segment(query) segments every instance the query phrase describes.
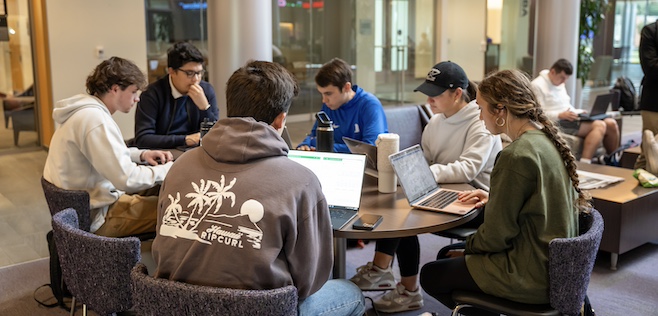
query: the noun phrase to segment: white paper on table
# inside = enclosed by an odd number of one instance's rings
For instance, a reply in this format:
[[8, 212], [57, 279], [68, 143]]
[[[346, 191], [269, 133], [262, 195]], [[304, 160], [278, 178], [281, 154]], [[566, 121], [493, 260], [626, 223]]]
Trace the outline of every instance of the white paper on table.
[[577, 170], [578, 178], [579, 176], [580, 183], [579, 187], [582, 189], [587, 190], [602, 188], [611, 184], [623, 181], [624, 178], [585, 171]]

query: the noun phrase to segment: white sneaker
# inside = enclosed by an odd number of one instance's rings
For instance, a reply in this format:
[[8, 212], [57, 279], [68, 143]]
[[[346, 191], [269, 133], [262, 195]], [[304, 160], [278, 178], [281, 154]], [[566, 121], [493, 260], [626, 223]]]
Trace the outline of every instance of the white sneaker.
[[413, 292], [407, 291], [402, 284], [398, 283], [395, 290], [389, 292], [373, 303], [375, 309], [382, 312], [391, 313], [414, 310], [422, 308], [424, 304], [422, 295], [419, 288]]
[[382, 269], [374, 265], [372, 261], [356, 269], [358, 273], [349, 280], [354, 283], [362, 290], [368, 291], [371, 290], [387, 290], [394, 289], [396, 283], [390, 267], [386, 269]]

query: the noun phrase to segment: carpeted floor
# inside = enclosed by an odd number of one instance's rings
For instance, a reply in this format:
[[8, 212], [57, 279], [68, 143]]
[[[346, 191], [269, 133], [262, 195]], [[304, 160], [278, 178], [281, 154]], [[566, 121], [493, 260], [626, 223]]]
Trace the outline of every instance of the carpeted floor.
[[[655, 269], [658, 265], [658, 241], [644, 245], [619, 257], [624, 259], [620, 264], [617, 271], [610, 270], [609, 254], [603, 252], [599, 253], [592, 275], [588, 291], [588, 295], [598, 316], [647, 315], [658, 315], [658, 274]], [[448, 244], [447, 239], [430, 234], [420, 235], [421, 249], [421, 265], [434, 259], [439, 249]], [[370, 242], [365, 249], [349, 249], [347, 255], [347, 278], [351, 277], [358, 266], [366, 263], [371, 260], [374, 252], [374, 242]], [[419, 315], [423, 312], [435, 312], [440, 316], [450, 315], [451, 311], [426, 294], [424, 294], [425, 307], [420, 310], [395, 314], [405, 316]], [[367, 296], [377, 297], [384, 293], [370, 292], [363, 292]], [[375, 315], [371, 308], [369, 315]], [[397, 261], [394, 266], [397, 272]], [[395, 276], [399, 279], [399, 273]]]
[[[35, 289], [44, 284], [49, 283], [49, 257], [28, 262], [0, 268], [0, 315], [24, 316], [41, 315], [68, 315], [68, 312], [60, 308], [47, 308], [40, 305], [35, 301], [33, 296]], [[48, 287], [44, 288], [36, 292], [37, 298], [51, 302], [55, 300], [47, 300], [53, 296]]]
[[[658, 264], [658, 242], [644, 245], [623, 255], [617, 272], [609, 270], [609, 257], [607, 253], [600, 253], [592, 275], [588, 293], [598, 316], [637, 315], [658, 315], [658, 276], [655, 269]], [[59, 308], [45, 309], [33, 300], [34, 289], [49, 281], [48, 258], [45, 258], [16, 265], [0, 268], [0, 315], [25, 316], [30, 315], [66, 315], [67, 312]], [[420, 235], [421, 249], [421, 265], [434, 259], [438, 249], [449, 243], [447, 239], [429, 234]], [[372, 259], [374, 248], [374, 242], [369, 242], [364, 249], [351, 248], [347, 252], [347, 267], [348, 277], [352, 275], [357, 267]], [[450, 315], [450, 311], [432, 298], [425, 295], [425, 307], [419, 310], [396, 314], [403, 316], [419, 315], [423, 312], [435, 312], [439, 315]], [[47, 288], [37, 292], [37, 298], [46, 299], [52, 295]], [[364, 292], [365, 296], [375, 299], [384, 292]], [[377, 315], [370, 308], [367, 315]]]

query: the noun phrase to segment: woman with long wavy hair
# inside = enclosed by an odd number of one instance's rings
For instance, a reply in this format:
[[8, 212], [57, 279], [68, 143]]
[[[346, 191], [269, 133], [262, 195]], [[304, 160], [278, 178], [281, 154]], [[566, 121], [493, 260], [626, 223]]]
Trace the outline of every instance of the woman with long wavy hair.
[[591, 207], [588, 196], [580, 190], [574, 157], [564, 141], [558, 134], [558, 130], [543, 112], [531, 88], [529, 79], [518, 70], [503, 70], [486, 77], [479, 86], [477, 101], [480, 108], [480, 117], [487, 129], [495, 135], [505, 132], [513, 141], [500, 152], [491, 174], [490, 192], [478, 190], [463, 192], [459, 198], [463, 200], [477, 199], [484, 207], [484, 220], [476, 233], [467, 239], [464, 251], [451, 251], [448, 258], [426, 264], [421, 270], [420, 283], [424, 290], [450, 308], [454, 308], [455, 304], [451, 297], [452, 290], [478, 291], [523, 303], [542, 304], [549, 302], [548, 259], [548, 243], [555, 238], [573, 237], [578, 235], [578, 212], [588, 212]]

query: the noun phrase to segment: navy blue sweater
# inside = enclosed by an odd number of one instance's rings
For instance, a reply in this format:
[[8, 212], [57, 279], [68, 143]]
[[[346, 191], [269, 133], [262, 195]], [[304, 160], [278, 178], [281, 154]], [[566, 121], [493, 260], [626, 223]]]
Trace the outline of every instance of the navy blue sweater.
[[209, 109], [205, 111], [199, 110], [190, 97], [184, 96], [184, 109], [180, 107], [175, 107], [176, 103], [173, 97], [168, 75], [149, 85], [141, 95], [135, 114], [135, 145], [140, 148], [157, 149], [167, 149], [185, 146], [185, 136], [199, 131], [201, 122], [206, 118], [212, 121], [217, 121], [219, 117], [219, 112], [213, 87], [207, 82], [201, 80], [200, 84], [210, 105]]

